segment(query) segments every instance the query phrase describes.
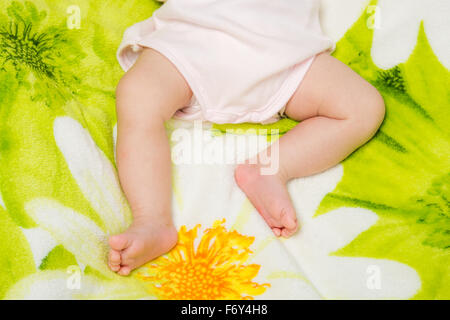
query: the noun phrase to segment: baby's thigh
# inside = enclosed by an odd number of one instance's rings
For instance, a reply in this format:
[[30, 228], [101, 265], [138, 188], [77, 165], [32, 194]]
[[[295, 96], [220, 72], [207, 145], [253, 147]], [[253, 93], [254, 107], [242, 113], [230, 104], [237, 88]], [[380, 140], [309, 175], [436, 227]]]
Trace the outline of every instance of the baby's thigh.
[[324, 116], [337, 119], [347, 119], [356, 113], [360, 113], [364, 107], [373, 104], [378, 103], [382, 100], [380, 95], [374, 87], [349, 67], [327, 53], [324, 53], [317, 56], [305, 77], [286, 107], [286, 113], [289, 117], [299, 121], [318, 116]]
[[146, 119], [155, 113], [160, 113], [164, 120], [168, 120], [177, 110], [185, 106], [190, 102], [192, 95], [192, 91], [184, 78], [175, 66], [164, 56], [160, 53], [152, 49], [144, 49], [135, 63], [125, 74], [119, 82], [116, 90], [117, 106], [118, 115], [131, 115], [135, 117], [135, 120]]

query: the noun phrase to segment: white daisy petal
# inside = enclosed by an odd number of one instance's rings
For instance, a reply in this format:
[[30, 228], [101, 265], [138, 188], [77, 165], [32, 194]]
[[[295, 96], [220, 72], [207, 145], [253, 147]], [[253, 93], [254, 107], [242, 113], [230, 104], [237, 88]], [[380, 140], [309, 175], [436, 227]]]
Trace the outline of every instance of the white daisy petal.
[[285, 272], [274, 272], [267, 280], [271, 286], [262, 294], [254, 297], [257, 300], [321, 300], [321, 297], [312, 285], [307, 279], [293, 273]]
[[85, 299], [132, 299], [151, 298], [137, 282], [131, 279], [117, 277], [115, 280], [102, 280], [96, 277], [84, 274], [80, 271], [74, 270], [68, 270], [68, 272], [58, 271], [48, 271], [35, 273], [17, 282], [8, 292], [5, 298], [7, 300], [62, 300]]
[[417, 0], [380, 0], [378, 4], [380, 16], [380, 28], [375, 29], [372, 51], [372, 56], [375, 63], [378, 67], [385, 69], [391, 68], [407, 60], [416, 46], [419, 28], [422, 21], [424, 20], [425, 30], [435, 53], [436, 53], [445, 66], [450, 67], [450, 52], [448, 49], [448, 35], [450, 32], [450, 19], [447, 18], [450, 11], [450, 2], [447, 0], [433, 0], [429, 1]]
[[289, 183], [288, 188], [289, 191], [292, 196], [293, 203], [301, 220], [307, 219], [313, 216], [321, 201], [328, 193], [333, 191], [343, 176], [343, 167], [341, 163], [335, 167], [323, 173], [309, 177], [294, 180]]
[[[238, 214], [246, 198], [244, 194], [237, 187], [233, 177], [234, 166], [230, 165], [226, 166], [212, 165], [178, 165], [176, 171], [176, 181], [174, 185], [174, 189], [175, 193], [182, 192], [182, 206], [176, 203], [174, 198], [174, 207], [176, 210], [174, 216], [175, 223], [177, 227], [184, 225], [191, 227], [201, 221], [202, 225], [207, 226], [211, 225], [220, 217], [226, 217], [227, 224], [234, 221], [235, 217], [230, 215]], [[196, 219], [192, 219], [191, 213], [195, 213]]]
[[335, 257], [325, 258], [323, 257], [314, 262], [315, 273], [310, 273], [311, 280], [324, 296], [333, 299], [407, 299], [412, 297], [421, 288], [421, 281], [416, 271], [408, 266], [394, 261], [381, 259], [357, 258]]
[[122, 193], [114, 167], [95, 143], [92, 139], [88, 131], [83, 128], [77, 121], [69, 117], [58, 117], [54, 123], [54, 134], [57, 145], [63, 154], [71, 172], [78, 184], [85, 197], [89, 200], [92, 206], [101, 217], [106, 227], [109, 234], [113, 234], [120, 233], [131, 221], [131, 214], [127, 203]]
[[398, 0], [394, 1], [380, 1], [378, 6], [380, 7], [381, 21], [380, 28], [375, 31], [372, 50], [372, 56], [374, 61], [377, 66], [383, 69], [388, 69], [393, 67], [398, 64], [407, 60], [415, 47], [420, 24], [420, 14], [417, 10], [417, 3], [413, 0]]
[[113, 280], [100, 280], [97, 278], [83, 276], [81, 281], [82, 291], [76, 294], [76, 298], [86, 300], [86, 299], [105, 300], [109, 300], [113, 299], [117, 300], [130, 299], [136, 300], [137, 299], [156, 299], [156, 297], [150, 295], [145, 289], [145, 284], [141, 283], [133, 278], [124, 278], [124, 277], [115, 275]]
[[[305, 274], [322, 296], [333, 299], [384, 299], [388, 298], [403, 299], [412, 297], [420, 287], [421, 283], [416, 271], [412, 268], [404, 264], [395, 261], [364, 258], [340, 257], [331, 256], [333, 252], [347, 245], [361, 233], [370, 228], [378, 220], [377, 215], [369, 210], [358, 208], [340, 208], [336, 210], [314, 218], [311, 214], [307, 214], [300, 232], [295, 236], [284, 242], [289, 251], [303, 269]], [[377, 274], [381, 275], [377, 281]]]
[[106, 254], [107, 250], [106, 235], [93, 221], [69, 208], [68, 208], [53, 200], [43, 198], [39, 198], [31, 201], [26, 204], [25, 208], [27, 212], [41, 228], [49, 232], [55, 240], [64, 245], [65, 248], [74, 254], [81, 263], [91, 266], [97, 270], [107, 275], [111, 274], [106, 264]]
[[41, 265], [42, 261], [55, 246], [58, 245], [57, 241], [52, 237], [50, 233], [41, 228], [33, 228], [29, 229], [21, 228], [21, 229], [29, 244], [34, 258], [36, 269]]
[[322, 296], [328, 299], [404, 299], [411, 298], [421, 286], [421, 281], [416, 271], [412, 268], [404, 264], [389, 260], [381, 259], [358, 258], [329, 256], [306, 243], [301, 244], [299, 242], [295, 251], [291, 250], [293, 255], [302, 267], [309, 280]]
[[424, 21], [424, 26], [427, 37], [434, 52], [444, 66], [448, 69], [450, 69], [450, 59], [449, 40], [448, 36], [450, 33], [450, 21], [449, 17], [450, 9], [450, 1], [442, 0], [444, 1], [429, 1], [429, 5], [427, 9], [427, 15]]
[[[254, 297], [258, 299], [322, 299], [319, 293], [314, 287], [303, 272], [301, 267], [283, 244], [282, 242], [274, 238], [272, 232], [267, 230], [268, 235], [263, 237], [260, 232], [251, 248], [254, 252], [246, 263], [261, 265], [258, 275], [252, 280], [258, 283], [269, 283], [270, 287], [261, 295]], [[254, 221], [249, 221], [248, 225], [254, 225]], [[264, 225], [259, 228], [265, 230]]]
[[352, 25], [361, 15], [363, 11], [367, 6], [371, 0], [321, 0], [321, 20], [323, 32], [336, 42], [340, 40]]
[[296, 241], [307, 243], [308, 247], [312, 248], [317, 252], [321, 252], [327, 254], [335, 251], [347, 245], [362, 232], [368, 229], [378, 221], [378, 216], [372, 211], [360, 208], [340, 208], [315, 218], [303, 220], [302, 229], [301, 231], [285, 242], [286, 246], [292, 250], [296, 250]]
[[5, 297], [5, 300], [66, 300], [73, 299], [74, 290], [69, 289], [68, 282], [69, 275], [61, 271], [47, 271], [43, 272], [38, 272], [26, 277], [15, 284], [8, 292]]

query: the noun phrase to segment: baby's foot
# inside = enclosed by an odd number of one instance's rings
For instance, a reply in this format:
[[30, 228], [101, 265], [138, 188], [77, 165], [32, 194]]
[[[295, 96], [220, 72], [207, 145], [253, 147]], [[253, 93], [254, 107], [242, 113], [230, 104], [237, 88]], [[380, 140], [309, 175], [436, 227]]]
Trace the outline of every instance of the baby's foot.
[[109, 266], [111, 270], [121, 275], [126, 276], [133, 270], [154, 259], [166, 253], [176, 245], [177, 241], [177, 231], [173, 225], [161, 225], [153, 219], [146, 218], [142, 219], [135, 219], [130, 227], [124, 233], [109, 237], [110, 252], [109, 255]]
[[244, 164], [237, 167], [235, 171], [235, 179], [238, 185], [261, 215], [277, 237], [281, 236], [285, 237], [289, 237], [297, 231], [298, 227], [296, 215], [287, 188], [285, 184], [278, 175], [261, 175], [259, 166]]

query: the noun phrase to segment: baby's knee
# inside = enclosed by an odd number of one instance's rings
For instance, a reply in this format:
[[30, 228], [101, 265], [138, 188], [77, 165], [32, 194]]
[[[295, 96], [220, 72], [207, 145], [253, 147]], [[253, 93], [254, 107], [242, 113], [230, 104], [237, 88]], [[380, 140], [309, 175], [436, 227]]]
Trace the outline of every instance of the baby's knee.
[[374, 87], [372, 87], [372, 88], [368, 105], [368, 115], [369, 120], [376, 129], [380, 127], [384, 120], [385, 119], [386, 109], [384, 100], [380, 92]]
[[386, 111], [384, 99], [377, 89], [370, 84], [369, 87], [365, 95], [364, 100], [359, 107], [359, 112], [356, 112], [354, 119], [359, 128], [370, 136], [376, 133], [382, 124], [384, 120]]

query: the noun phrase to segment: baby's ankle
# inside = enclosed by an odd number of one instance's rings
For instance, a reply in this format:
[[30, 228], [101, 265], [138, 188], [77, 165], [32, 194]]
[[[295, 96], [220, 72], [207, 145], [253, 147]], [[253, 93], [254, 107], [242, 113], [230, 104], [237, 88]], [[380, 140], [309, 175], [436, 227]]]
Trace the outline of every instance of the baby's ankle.
[[154, 211], [135, 211], [137, 210], [133, 211], [133, 223], [136, 224], [150, 224], [154, 225], [157, 224], [161, 226], [162, 227], [172, 227], [174, 224], [170, 213], [157, 213]]
[[266, 176], [270, 176], [275, 177], [286, 185], [290, 178], [286, 170], [280, 166], [275, 172], [267, 173], [267, 170], [264, 170], [264, 166], [260, 164], [252, 164], [246, 163], [237, 166], [235, 170], [235, 179], [240, 181], [245, 180], [243, 181], [255, 180]]

